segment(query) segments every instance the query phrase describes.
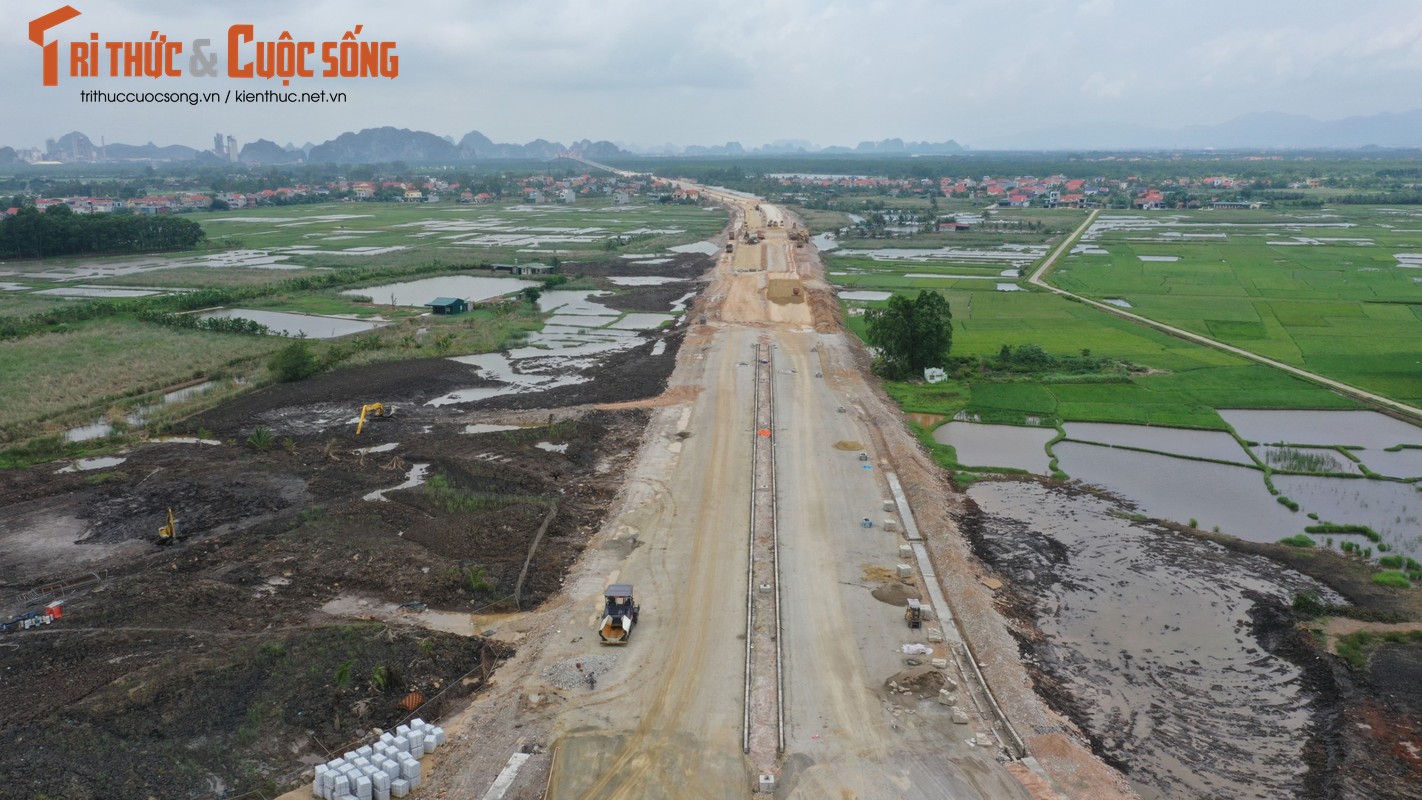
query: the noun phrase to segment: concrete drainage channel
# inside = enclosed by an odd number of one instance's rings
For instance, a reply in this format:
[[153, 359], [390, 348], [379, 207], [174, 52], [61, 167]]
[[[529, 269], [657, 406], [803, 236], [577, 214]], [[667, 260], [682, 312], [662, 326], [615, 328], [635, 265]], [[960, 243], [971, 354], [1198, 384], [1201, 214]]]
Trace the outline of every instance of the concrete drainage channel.
[[953, 617], [955, 613], [943, 594], [927, 549], [923, 542], [900, 482], [894, 472], [884, 472], [904, 527], [903, 535], [911, 544], [912, 553], [935, 608], [947, 610], [948, 616], [939, 615], [939, 630], [950, 646], [949, 650], [958, 664], [960, 674], [972, 680], [966, 681], [971, 688], [968, 692], [979, 712], [993, 717], [997, 727], [1001, 729], [1007, 750], [1014, 759], [1026, 759], [1029, 755], [1025, 743], [1000, 707], [978, 665], [976, 656]]
[[764, 339], [755, 346], [756, 358], [754, 385], [754, 424], [752, 430], [752, 487], [749, 516], [746, 624], [745, 696], [742, 745], [758, 772], [756, 791], [773, 793], [779, 772], [779, 756], [784, 750], [783, 675], [781, 645], [780, 584], [775, 473], [774, 410], [772, 351]]

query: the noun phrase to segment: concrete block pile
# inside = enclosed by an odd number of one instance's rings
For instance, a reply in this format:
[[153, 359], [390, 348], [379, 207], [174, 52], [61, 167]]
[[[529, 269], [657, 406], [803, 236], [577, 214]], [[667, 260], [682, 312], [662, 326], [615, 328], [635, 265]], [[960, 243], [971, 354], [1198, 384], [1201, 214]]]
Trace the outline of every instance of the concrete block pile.
[[387, 800], [405, 797], [422, 783], [421, 760], [445, 742], [445, 730], [417, 718], [391, 732], [383, 733], [379, 740], [316, 767], [312, 787], [313, 795], [324, 800]]

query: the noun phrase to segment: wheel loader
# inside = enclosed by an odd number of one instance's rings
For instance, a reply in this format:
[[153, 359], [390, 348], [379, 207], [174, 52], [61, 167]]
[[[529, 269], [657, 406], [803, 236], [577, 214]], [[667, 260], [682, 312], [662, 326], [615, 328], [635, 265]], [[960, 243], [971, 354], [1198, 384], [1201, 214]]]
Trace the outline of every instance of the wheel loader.
[[605, 590], [605, 608], [604, 615], [599, 631], [600, 640], [605, 644], [626, 644], [629, 640], [633, 628], [638, 621], [640, 608], [635, 603], [632, 584], [612, 584]]

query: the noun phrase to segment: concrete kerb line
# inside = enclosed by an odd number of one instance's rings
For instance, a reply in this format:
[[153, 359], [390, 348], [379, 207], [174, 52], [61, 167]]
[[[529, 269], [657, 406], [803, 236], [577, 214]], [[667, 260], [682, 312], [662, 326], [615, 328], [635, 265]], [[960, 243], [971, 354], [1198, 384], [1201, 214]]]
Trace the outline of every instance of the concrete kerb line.
[[758, 460], [756, 456], [757, 419], [760, 400], [759, 342], [755, 345], [756, 365], [753, 380], [751, 440], [751, 488], [748, 506], [748, 520], [745, 636], [743, 706], [743, 730], [742, 745], [744, 753], [750, 753], [750, 735], [753, 621], [754, 581], [754, 549], [756, 526], [756, 488], [758, 484]]
[[777, 747], [777, 753], [783, 754], [785, 749], [784, 728], [784, 699], [781, 609], [781, 579], [778, 556], [778, 497], [776, 460], [777, 436], [775, 406], [775, 394], [773, 390], [774, 373], [772, 364], [769, 378], [772, 383], [772, 390], [768, 398], [771, 445], [770, 498], [772, 506], [771, 520], [772, 548], [772, 561], [774, 584], [774, 604], [776, 663]]
[[[885, 477], [894, 496], [904, 527], [905, 538], [909, 540], [929, 595], [935, 607], [946, 610], [948, 615], [938, 614], [938, 625], [954, 657], [962, 671], [962, 661], [967, 661], [974, 680], [981, 689], [993, 715], [1009, 738], [1009, 749], [1014, 759], [1021, 759], [1029, 755], [1026, 744], [996, 700], [991, 687], [977, 665], [977, 658], [957, 618], [957, 612], [944, 595], [930, 556], [914, 521], [907, 498], [895, 472], [884, 471]], [[972, 692], [967, 692], [977, 705], [977, 698]]]

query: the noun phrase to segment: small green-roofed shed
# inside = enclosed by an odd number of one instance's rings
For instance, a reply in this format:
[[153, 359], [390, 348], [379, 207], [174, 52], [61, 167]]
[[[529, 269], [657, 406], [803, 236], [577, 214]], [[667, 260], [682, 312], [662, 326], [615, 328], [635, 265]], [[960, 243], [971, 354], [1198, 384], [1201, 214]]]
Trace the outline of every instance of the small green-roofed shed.
[[434, 314], [439, 315], [451, 315], [464, 313], [469, 310], [467, 301], [462, 299], [456, 298], [439, 297], [424, 305], [432, 309]]

